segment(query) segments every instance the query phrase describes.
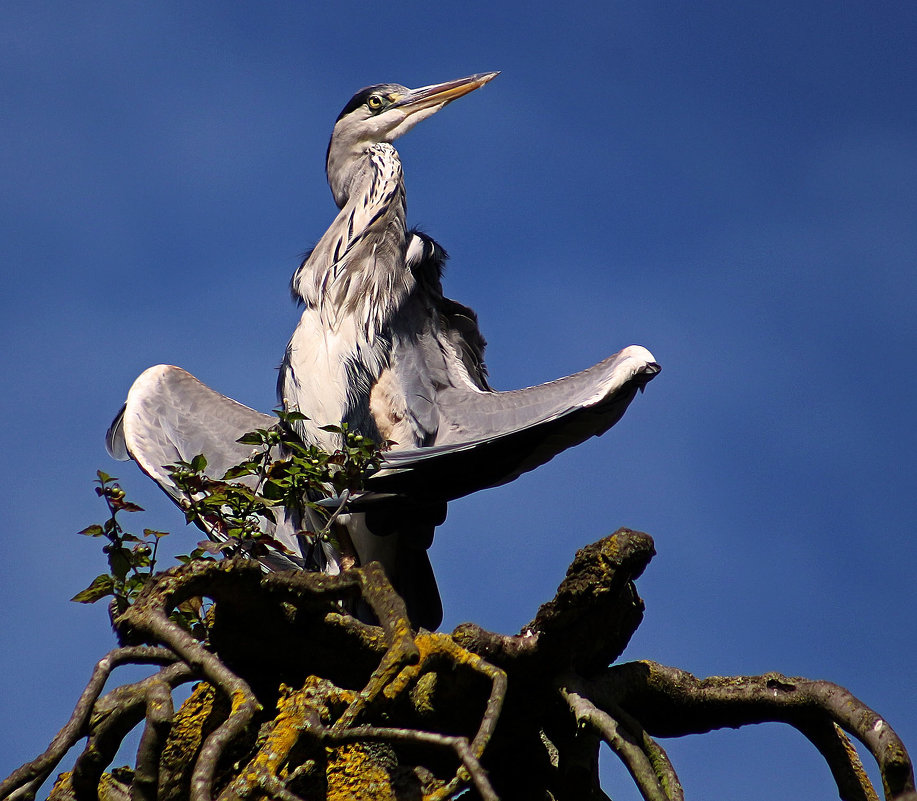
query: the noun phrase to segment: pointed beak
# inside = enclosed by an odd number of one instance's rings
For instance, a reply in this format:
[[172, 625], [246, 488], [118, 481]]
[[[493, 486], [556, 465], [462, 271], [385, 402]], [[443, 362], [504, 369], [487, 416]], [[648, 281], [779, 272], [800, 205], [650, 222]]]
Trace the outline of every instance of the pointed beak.
[[397, 100], [390, 108], [402, 108], [407, 116], [432, 107], [440, 108], [458, 98], [479, 88], [501, 73], [498, 71], [473, 75], [447, 82], [414, 89]]

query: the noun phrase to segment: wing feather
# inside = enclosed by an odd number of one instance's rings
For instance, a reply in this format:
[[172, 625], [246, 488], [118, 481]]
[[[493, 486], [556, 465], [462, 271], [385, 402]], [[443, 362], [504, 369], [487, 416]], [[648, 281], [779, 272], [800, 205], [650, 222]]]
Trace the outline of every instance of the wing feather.
[[[256, 411], [214, 391], [180, 368], [170, 365], [158, 365], [145, 370], [132, 385], [126, 403], [110, 427], [106, 438], [109, 452], [116, 458], [129, 456], [178, 504], [185, 498], [164, 467], [180, 460], [190, 462], [197, 454], [204, 454], [207, 459], [206, 475], [219, 479], [231, 467], [251, 456], [251, 446], [236, 442], [244, 433], [274, 425], [276, 418]], [[290, 512], [285, 510], [274, 527], [266, 523], [267, 532], [296, 554], [301, 546], [297, 533], [301, 522]], [[303, 568], [305, 560], [274, 551], [260, 560], [272, 570]], [[210, 537], [220, 539], [219, 532], [208, 530]], [[335, 563], [336, 555], [326, 553]]]

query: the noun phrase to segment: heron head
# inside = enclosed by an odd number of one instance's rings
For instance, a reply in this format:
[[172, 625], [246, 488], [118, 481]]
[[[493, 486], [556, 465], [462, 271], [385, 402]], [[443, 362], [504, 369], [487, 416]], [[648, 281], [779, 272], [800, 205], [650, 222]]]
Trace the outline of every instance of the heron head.
[[345, 106], [336, 120], [326, 156], [326, 171], [336, 199], [342, 205], [339, 194], [343, 189], [344, 178], [350, 174], [354, 162], [372, 145], [384, 142], [391, 143], [421, 121], [431, 116], [454, 100], [482, 86], [500, 73], [490, 72], [470, 76], [447, 82], [413, 89], [397, 84], [380, 84], [364, 88], [357, 92]]

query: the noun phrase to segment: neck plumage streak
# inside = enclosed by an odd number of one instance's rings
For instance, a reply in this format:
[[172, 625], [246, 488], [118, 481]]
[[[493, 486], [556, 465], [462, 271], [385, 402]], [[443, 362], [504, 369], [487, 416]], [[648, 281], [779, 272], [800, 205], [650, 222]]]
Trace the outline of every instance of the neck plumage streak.
[[402, 186], [402, 171], [399, 156], [391, 145], [383, 143], [371, 146], [353, 171], [348, 198], [334, 222], [295, 274], [291, 287], [305, 308], [288, 346], [288, 354], [279, 382], [284, 405], [289, 410], [308, 410], [309, 419], [299, 431], [307, 439], [328, 448], [338, 447], [339, 437], [320, 430], [319, 426], [347, 422], [351, 427], [378, 440], [379, 434], [369, 412], [369, 391], [389, 362], [391, 343], [383, 334], [388, 323], [414, 288], [415, 279], [406, 265], [406, 202]]

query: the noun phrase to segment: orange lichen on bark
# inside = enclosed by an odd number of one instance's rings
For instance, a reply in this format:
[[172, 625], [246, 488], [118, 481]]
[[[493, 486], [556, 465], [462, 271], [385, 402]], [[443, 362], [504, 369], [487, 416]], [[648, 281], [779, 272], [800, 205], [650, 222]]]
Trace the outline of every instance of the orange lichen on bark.
[[328, 758], [326, 775], [327, 779], [327, 801], [397, 801], [390, 774], [378, 761], [376, 756], [368, 752], [367, 746], [353, 742], [334, 749], [327, 749]]
[[[129, 796], [129, 785], [117, 779], [110, 773], [104, 773], [101, 778], [98, 787], [98, 801], [125, 801]], [[72, 801], [76, 798], [72, 783], [72, 771], [67, 771], [58, 776], [48, 796], [47, 801]], [[127, 781], [129, 781], [130, 769], [119, 769], [114, 772], [124, 771], [128, 773]]]
[[163, 761], [167, 764], [174, 764], [187, 761], [189, 754], [197, 754], [206, 736], [205, 729], [206, 723], [213, 713], [217, 694], [213, 687], [204, 681], [196, 685], [191, 695], [181, 706], [174, 718], [168, 739], [163, 751]]

